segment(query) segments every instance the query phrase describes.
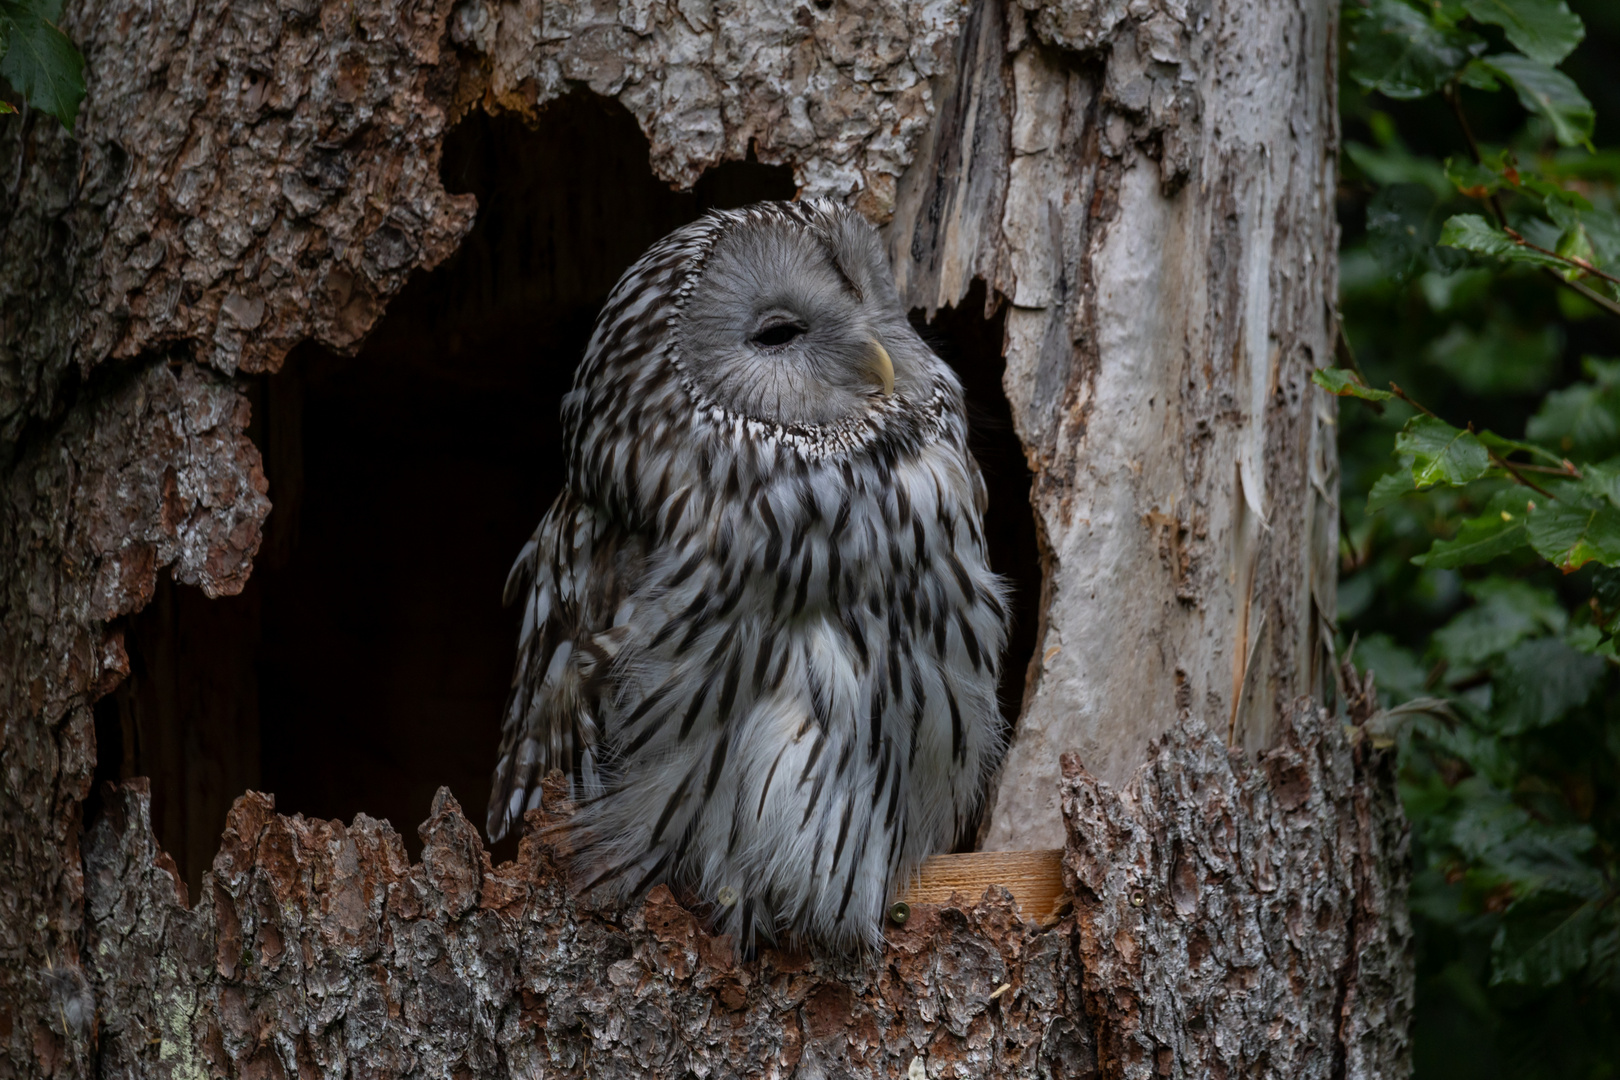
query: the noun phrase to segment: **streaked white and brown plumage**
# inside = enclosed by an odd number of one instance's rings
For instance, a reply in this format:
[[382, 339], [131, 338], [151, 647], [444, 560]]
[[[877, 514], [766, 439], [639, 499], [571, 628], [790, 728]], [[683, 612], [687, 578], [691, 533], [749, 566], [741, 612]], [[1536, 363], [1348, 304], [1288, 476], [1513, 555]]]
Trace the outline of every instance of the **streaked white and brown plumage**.
[[664, 880], [712, 906], [716, 925], [746, 947], [757, 938], [809, 938], [840, 949], [879, 944], [888, 899], [923, 858], [948, 846], [974, 813], [1002, 746], [995, 691], [1007, 616], [1001, 581], [989, 570], [982, 528], [985, 487], [968, 449], [960, 383], [909, 326], [874, 231], [854, 213], [826, 202], [768, 203], [707, 216], [658, 242], [622, 278], [606, 303], [563, 411], [569, 480], [514, 565], [506, 593], [526, 606], [486, 829], [497, 840], [538, 800], [538, 782], [553, 766], [569, 772], [583, 806], [570, 825], [581, 886], [628, 896]]

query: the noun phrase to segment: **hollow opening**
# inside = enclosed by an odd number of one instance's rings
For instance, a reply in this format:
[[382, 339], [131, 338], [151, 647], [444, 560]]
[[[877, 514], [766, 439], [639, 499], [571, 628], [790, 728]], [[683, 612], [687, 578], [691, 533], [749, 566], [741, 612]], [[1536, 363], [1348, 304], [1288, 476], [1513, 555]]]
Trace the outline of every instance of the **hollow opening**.
[[[550, 105], [533, 130], [514, 118], [473, 114], [447, 136], [441, 172], [448, 189], [478, 196], [478, 220], [459, 250], [435, 271], [414, 275], [357, 355], [341, 358], [311, 344], [294, 350], [279, 373], [247, 384], [274, 506], [252, 576], [241, 595], [211, 600], [162, 576], [152, 602], [123, 625], [132, 676], [97, 705], [98, 780], [151, 777], [154, 831], [195, 895], [233, 800], [248, 788], [273, 792], [280, 812], [348, 821], [359, 811], [391, 821], [415, 856], [434, 790], [446, 784], [476, 822], [483, 817], [520, 614], [499, 605], [507, 569], [564, 480], [558, 411], [603, 300], [620, 274], [655, 240], [707, 210], [795, 194], [790, 170], [746, 161], [711, 169], [690, 192], [673, 192], [649, 173], [647, 143], [629, 113], [615, 103], [580, 93]], [[974, 447], [989, 480], [991, 562], [1014, 582], [1016, 621], [1002, 689], [1009, 719], [1017, 714], [1041, 590], [1027, 472], [1001, 387], [1001, 318], [984, 319], [982, 285], [957, 308], [942, 310], [923, 332], [961, 375], [968, 390]], [[492, 852], [498, 861], [516, 852], [510, 837]]]
[[152, 602], [124, 626], [132, 676], [97, 706], [98, 780], [151, 776], [155, 832], [194, 892], [212, 860], [230, 803], [249, 787], [274, 793], [280, 812], [349, 820], [359, 811], [392, 821], [414, 856], [435, 789], [447, 784], [475, 821], [483, 817], [520, 614], [499, 605], [506, 571], [563, 481], [558, 411], [599, 309], [617, 278], [653, 241], [706, 211], [795, 194], [789, 168], [730, 162], [708, 172], [690, 192], [674, 192], [649, 172], [647, 140], [618, 103], [579, 93], [549, 105], [532, 130], [516, 118], [473, 114], [447, 136], [441, 170], [447, 189], [478, 196], [477, 223], [455, 254], [434, 271], [414, 275], [356, 356], [339, 357], [311, 344], [293, 350], [279, 374], [251, 383], [252, 436], [263, 452], [273, 506], [252, 577], [241, 595], [213, 600], [163, 579]]

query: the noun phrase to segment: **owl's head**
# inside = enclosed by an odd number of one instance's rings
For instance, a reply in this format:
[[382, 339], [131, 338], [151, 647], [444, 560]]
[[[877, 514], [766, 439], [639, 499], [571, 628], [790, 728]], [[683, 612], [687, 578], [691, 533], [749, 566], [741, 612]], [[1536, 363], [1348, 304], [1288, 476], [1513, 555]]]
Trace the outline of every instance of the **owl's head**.
[[922, 394], [941, 365], [908, 323], [876, 232], [858, 213], [827, 201], [791, 204], [764, 204], [715, 216], [715, 237], [687, 294], [679, 323], [679, 355], [688, 376], [704, 394], [735, 413], [789, 425], [825, 425], [866, 415], [890, 397]]

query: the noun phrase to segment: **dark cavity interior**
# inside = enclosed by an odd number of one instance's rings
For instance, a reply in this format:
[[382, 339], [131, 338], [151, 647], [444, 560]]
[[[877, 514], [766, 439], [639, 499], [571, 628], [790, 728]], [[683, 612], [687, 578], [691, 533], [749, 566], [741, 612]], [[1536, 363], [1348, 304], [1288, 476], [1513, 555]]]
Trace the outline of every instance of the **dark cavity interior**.
[[[278, 374], [247, 383], [274, 507], [251, 580], [241, 596], [212, 600], [161, 575], [156, 597], [125, 626], [132, 676], [97, 705], [98, 782], [142, 775], [152, 780], [154, 827], [193, 892], [213, 858], [231, 801], [250, 788], [274, 793], [279, 811], [348, 821], [359, 811], [391, 821], [415, 856], [434, 791], [447, 784], [474, 823], [482, 822], [521, 613], [499, 605], [508, 566], [563, 482], [558, 410], [599, 308], [617, 278], [651, 242], [706, 211], [795, 194], [790, 170], [751, 162], [720, 165], [688, 192], [673, 192], [649, 172], [646, 140], [623, 107], [581, 93], [552, 104], [533, 131], [512, 117], [470, 116], [447, 137], [441, 173], [449, 190], [478, 196], [478, 222], [459, 250], [437, 270], [415, 275], [356, 357], [339, 357], [311, 344], [296, 349]], [[1018, 620], [1003, 690], [1009, 717], [1016, 715], [1034, 634], [1041, 582], [1024, 463], [1000, 387], [1001, 319], [985, 320], [981, 288], [957, 310], [942, 311], [925, 333], [963, 375], [975, 415], [975, 447], [991, 481], [991, 559], [1016, 584]], [[493, 851], [497, 861], [516, 852], [511, 837]]]

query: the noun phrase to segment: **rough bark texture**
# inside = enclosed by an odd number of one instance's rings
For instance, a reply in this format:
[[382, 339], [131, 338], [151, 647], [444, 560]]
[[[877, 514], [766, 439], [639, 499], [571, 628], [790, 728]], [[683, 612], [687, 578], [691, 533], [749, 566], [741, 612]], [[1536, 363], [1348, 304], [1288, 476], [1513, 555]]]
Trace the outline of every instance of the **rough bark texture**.
[[[1327, 2], [950, 0], [499, 2], [495, 0], [113, 0], [69, 5], [64, 24], [87, 55], [90, 92], [73, 139], [39, 115], [0, 122], [0, 1064], [1, 1076], [117, 1074], [284, 1076], [340, 1072], [562, 1075], [716, 1074], [931, 1075], [1199, 1074], [1400, 1075], [1410, 991], [1402, 956], [1401, 826], [1383, 765], [1358, 764], [1334, 725], [1310, 721], [1257, 767], [1224, 758], [1228, 740], [1250, 754], [1277, 741], [1282, 704], [1319, 686], [1321, 620], [1332, 619], [1333, 409], [1305, 380], [1326, 351], [1332, 283], [1333, 11]], [[1028, 927], [1002, 901], [923, 913], [867, 968], [779, 955], [739, 967], [666, 895], [625, 916], [574, 907], [539, 845], [493, 869], [451, 801], [437, 805], [420, 865], [386, 825], [278, 819], [256, 795], [239, 802], [214, 872], [190, 909], [152, 836], [139, 784], [110, 792], [81, 857], [81, 824], [95, 761], [92, 705], [129, 673], [116, 621], [146, 606], [161, 572], [214, 598], [241, 590], [270, 506], [240, 373], [274, 372], [300, 340], [353, 352], [410, 275], [444, 260], [471, 226], [474, 200], [445, 193], [437, 167], [448, 124], [477, 107], [533, 115], [577, 87], [618, 99], [641, 124], [659, 177], [689, 185], [707, 165], [748, 157], [790, 165], [803, 193], [848, 197], [885, 228], [905, 295], [925, 311], [960, 302], [976, 278], [1007, 311], [1006, 387], [1031, 464], [1047, 569], [1041, 640], [988, 846], [1060, 847], [1058, 752], [1074, 749], [1100, 780], [1068, 777], [1069, 867], [1082, 887], [1072, 923]], [[1128, 872], [1149, 898], [1125, 911], [1108, 877]], [[1197, 880], [1201, 906], [1182, 912], [1183, 880]], [[1308, 777], [1301, 797], [1273, 761]]]
[[434, 1075], [602, 1077], [906, 1075], [916, 1057], [936, 1076], [1088, 1075], [1096, 1066], [1080, 1017], [1072, 925], [1041, 928], [1022, 922], [1009, 900], [990, 897], [963, 910], [920, 905], [879, 962], [832, 964], [767, 950], [757, 962], [737, 963], [729, 939], [716, 939], [662, 887], [629, 912], [591, 910], [570, 898], [554, 854], [531, 836], [515, 862], [492, 868], [476, 831], [446, 792], [423, 828], [424, 859], [413, 865], [389, 825], [361, 816], [350, 826], [277, 816], [267, 795], [239, 800], [198, 904], [187, 912], [172, 877], [154, 862], [144, 791], [128, 785], [86, 843], [90, 981], [130, 1005], [105, 1020], [101, 1035], [103, 1075]]
[[270, 797], [250, 793], [235, 805], [220, 852], [193, 907], [152, 841], [144, 785], [125, 784], [85, 841], [88, 980], [106, 1003], [97, 1037], [103, 1076], [499, 1075], [622, 1078], [650, 1076], [1115, 1077], [1388, 1077], [1406, 1070], [1404, 1011], [1410, 1007], [1404, 864], [1386, 859], [1404, 839], [1386, 757], [1357, 753], [1336, 721], [1308, 705], [1277, 748], [1252, 765], [1197, 721], [1184, 721], [1155, 746], [1152, 760], [1121, 793], [1067, 761], [1063, 800], [1071, 839], [1064, 868], [1077, 898], [1072, 914], [1041, 927], [1022, 920], [1007, 896], [958, 897], [959, 906], [916, 905], [881, 956], [840, 963], [772, 951], [743, 964], [662, 886], [629, 911], [591, 909], [568, 896], [558, 854], [530, 834], [517, 860], [493, 868], [476, 831], [446, 792], [421, 830], [427, 848], [413, 865], [390, 826], [361, 815], [351, 826], [275, 815]]
[[1119, 791], [1085, 772], [1074, 754], [1063, 757], [1062, 803], [1068, 839], [1064, 870], [1073, 892], [1084, 998], [1102, 1054], [1121, 1078], [1174, 1075], [1339, 1077], [1404, 1075], [1410, 1067], [1406, 1017], [1413, 999], [1405, 821], [1393, 799], [1393, 755], [1374, 752], [1355, 728], [1349, 740], [1332, 719], [1308, 703], [1280, 726], [1279, 744], [1253, 760], [1202, 725], [1184, 722], [1156, 741], [1149, 762]]
[[159, 567], [212, 595], [239, 590], [249, 571], [268, 503], [257, 449], [242, 433], [247, 421], [245, 400], [223, 380], [194, 365], [159, 363], [75, 405], [49, 435], [21, 454], [6, 478], [0, 513], [0, 565], [7, 569], [0, 605], [0, 769], [0, 1047], [0, 1073], [49, 1073], [66, 1044], [46, 974], [54, 967], [72, 964], [82, 945], [82, 887], [79, 848], [81, 813], [96, 757], [89, 703], [129, 673], [120, 635], [103, 631], [108, 619], [139, 607], [151, 597]]

